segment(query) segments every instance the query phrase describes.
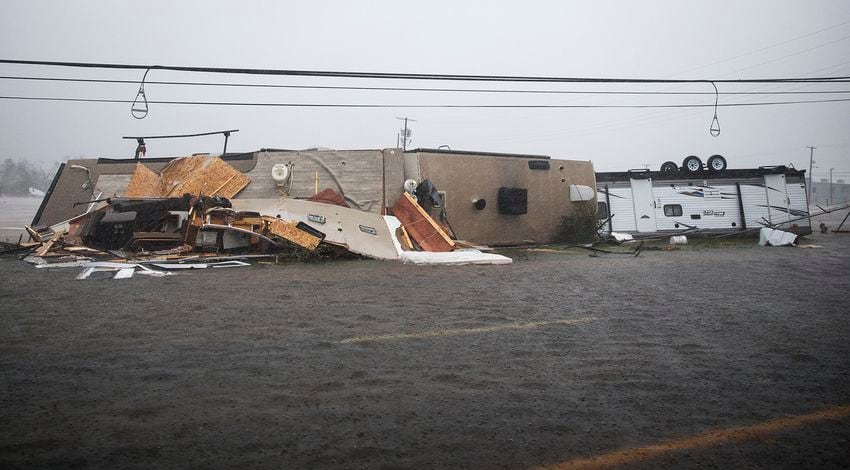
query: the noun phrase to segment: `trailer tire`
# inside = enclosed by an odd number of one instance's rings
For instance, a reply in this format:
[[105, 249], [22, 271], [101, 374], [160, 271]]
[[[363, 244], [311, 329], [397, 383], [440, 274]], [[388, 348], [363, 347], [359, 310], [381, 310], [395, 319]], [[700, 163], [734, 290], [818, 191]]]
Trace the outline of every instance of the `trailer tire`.
[[698, 157], [694, 155], [690, 155], [683, 160], [682, 168], [687, 172], [692, 173], [696, 173], [702, 170], [702, 162]]
[[660, 169], [662, 173], [673, 173], [677, 172], [679, 168], [677, 164], [675, 162], [671, 161], [667, 161], [662, 164]]
[[727, 166], [727, 162], [725, 158], [719, 154], [715, 154], [710, 157], [707, 161], [707, 166], [710, 172], [721, 172], [726, 170]]

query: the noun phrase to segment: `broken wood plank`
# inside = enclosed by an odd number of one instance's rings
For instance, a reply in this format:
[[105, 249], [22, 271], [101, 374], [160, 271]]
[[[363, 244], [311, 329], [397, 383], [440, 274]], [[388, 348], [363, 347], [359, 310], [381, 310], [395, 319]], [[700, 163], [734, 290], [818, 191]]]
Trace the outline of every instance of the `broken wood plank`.
[[267, 222], [261, 217], [244, 217], [234, 221], [232, 225], [263, 225]]
[[424, 251], [437, 252], [450, 252], [456, 247], [454, 242], [409, 194], [405, 192], [398, 200], [393, 208], [393, 212], [409, 235]]
[[24, 228], [27, 232], [32, 240], [36, 242], [42, 242], [41, 237], [35, 229], [34, 229], [29, 225], [25, 225]]
[[407, 251], [414, 250], [413, 244], [407, 232], [402, 225], [398, 228], [399, 232], [399, 240], [401, 243], [403, 248]]
[[35, 255], [41, 257], [45, 256], [56, 242], [60, 239], [64, 232], [55, 232], [52, 238], [48, 241], [42, 244], [41, 247], [36, 250]]

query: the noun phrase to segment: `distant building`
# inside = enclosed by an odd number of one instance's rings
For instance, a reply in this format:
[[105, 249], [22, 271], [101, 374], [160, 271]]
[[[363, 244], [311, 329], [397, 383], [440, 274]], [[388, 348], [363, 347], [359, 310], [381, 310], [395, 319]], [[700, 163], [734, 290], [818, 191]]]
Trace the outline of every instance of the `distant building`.
[[[813, 182], [811, 188], [810, 204], [817, 204], [821, 205], [830, 204], [830, 184], [828, 179], [820, 179], [820, 181]], [[850, 202], [850, 185], [843, 179], [833, 180], [832, 189], [831, 204]]]

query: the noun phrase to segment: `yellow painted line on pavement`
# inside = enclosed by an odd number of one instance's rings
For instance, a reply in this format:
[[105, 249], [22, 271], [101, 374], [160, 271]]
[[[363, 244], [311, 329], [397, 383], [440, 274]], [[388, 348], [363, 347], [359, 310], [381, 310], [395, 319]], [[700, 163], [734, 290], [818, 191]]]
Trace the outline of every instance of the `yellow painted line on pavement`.
[[347, 344], [367, 342], [418, 339], [422, 339], [483, 333], [488, 333], [513, 330], [524, 330], [537, 329], [548, 326], [559, 325], [572, 325], [584, 323], [596, 320], [596, 317], [581, 317], [574, 319], [569, 319], [545, 321], [526, 323], [518, 323], [471, 328], [437, 330], [428, 332], [391, 334], [370, 336], [361, 336], [344, 339], [339, 341], [340, 344]]
[[555, 464], [539, 467], [539, 469], [562, 470], [591, 470], [606, 469], [653, 459], [671, 452], [704, 448], [741, 441], [762, 439], [780, 432], [800, 428], [826, 420], [835, 420], [850, 416], [850, 405], [838, 406], [807, 414], [784, 417], [748, 426], [742, 426], [709, 431], [689, 436], [660, 442], [643, 447], [631, 448], [590, 457], [574, 459]]

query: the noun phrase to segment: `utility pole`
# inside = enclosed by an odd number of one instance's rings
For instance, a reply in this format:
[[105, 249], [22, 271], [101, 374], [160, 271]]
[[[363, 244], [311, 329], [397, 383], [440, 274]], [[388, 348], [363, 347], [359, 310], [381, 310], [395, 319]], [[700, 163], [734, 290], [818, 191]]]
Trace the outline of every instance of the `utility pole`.
[[404, 121], [404, 127], [402, 130], [402, 144], [403, 151], [407, 151], [407, 145], [410, 139], [410, 136], [412, 132], [408, 127], [408, 121], [412, 122], [416, 122], [416, 120], [407, 118], [407, 117], [402, 118], [398, 116], [396, 119]]
[[812, 174], [813, 168], [813, 152], [816, 147], [812, 146], [807, 146], [810, 150], [810, 157], [809, 180], [809, 184], [807, 188], [807, 204], [811, 204], [811, 189], [813, 182]]
[[833, 200], [833, 172], [834, 168], [830, 168], [829, 185], [830, 190], [829, 199], [829, 204], [831, 207]]

